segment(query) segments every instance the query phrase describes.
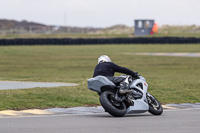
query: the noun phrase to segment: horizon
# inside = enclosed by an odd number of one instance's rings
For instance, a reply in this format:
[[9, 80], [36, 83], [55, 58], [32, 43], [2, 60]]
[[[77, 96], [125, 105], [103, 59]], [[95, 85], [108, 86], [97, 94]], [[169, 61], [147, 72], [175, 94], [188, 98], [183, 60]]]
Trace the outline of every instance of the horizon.
[[[116, 26], [120, 26], [121, 25], [129, 27], [134, 27], [134, 23], [133, 26], [129, 26], [124, 24], [117, 24], [111, 25], [107, 27], [89, 27], [75, 26], [70, 26], [56, 25], [50, 25], [39, 22], [31, 21], [27, 20], [23, 20], [19, 21], [14, 19], [6, 19], [0, 18], [0, 20], [14, 21], [21, 22], [26, 21], [24, 22], [33, 23], [44, 25], [47, 26], [56, 26], [67, 27], [71, 27], [86, 28], [102, 28], [102, 29], [111, 27]], [[181, 26], [179, 27], [186, 26], [200, 26], [200, 25], [194, 25], [196, 24], [188, 25], [172, 25], [166, 24], [164, 25], [160, 25], [162, 26], [158, 25], [159, 27], [168, 26]]]

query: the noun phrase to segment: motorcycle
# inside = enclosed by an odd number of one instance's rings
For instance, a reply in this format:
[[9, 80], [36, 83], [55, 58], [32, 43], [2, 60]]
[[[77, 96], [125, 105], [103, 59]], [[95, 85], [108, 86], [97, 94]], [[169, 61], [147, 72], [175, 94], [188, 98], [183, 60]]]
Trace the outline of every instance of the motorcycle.
[[100, 102], [102, 106], [105, 110], [107, 112], [111, 115], [117, 117], [122, 117], [127, 114], [142, 113], [147, 112], [147, 111], [154, 115], [161, 115], [163, 111], [163, 109], [161, 105], [157, 99], [147, 91], [148, 87], [148, 85], [144, 77], [138, 75], [138, 78], [133, 78], [130, 76], [124, 75], [125, 81], [121, 82], [119, 86], [116, 85], [106, 77], [104, 76], [99, 76], [92, 78], [88, 79], [88, 89], [89, 89], [96, 92], [100, 95]]

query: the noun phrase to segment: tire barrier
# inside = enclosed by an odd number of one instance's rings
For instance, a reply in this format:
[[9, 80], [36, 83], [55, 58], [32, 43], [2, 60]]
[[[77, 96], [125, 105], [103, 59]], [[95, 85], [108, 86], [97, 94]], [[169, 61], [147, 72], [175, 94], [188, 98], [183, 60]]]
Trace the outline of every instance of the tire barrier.
[[136, 38], [94, 38], [96, 39], [90, 38], [79, 38], [75, 39], [71, 38], [63, 38], [59, 39], [57, 38], [35, 39], [31, 38], [25, 39], [0, 39], [0, 46], [17, 45], [81, 45], [100, 44], [189, 44], [187, 43], [196, 44], [200, 44], [200, 38], [192, 37], [154, 37], [150, 38], [146, 37], [147, 38], [142, 37], [138, 37]]

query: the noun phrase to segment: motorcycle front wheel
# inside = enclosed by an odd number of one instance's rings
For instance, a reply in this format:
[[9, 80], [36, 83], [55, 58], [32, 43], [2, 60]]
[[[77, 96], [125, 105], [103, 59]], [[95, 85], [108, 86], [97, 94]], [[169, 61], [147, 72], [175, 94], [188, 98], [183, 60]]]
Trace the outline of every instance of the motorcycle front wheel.
[[120, 102], [115, 99], [115, 94], [113, 92], [105, 91], [100, 95], [100, 102], [102, 106], [105, 110], [106, 111], [113, 116], [118, 117], [123, 117], [126, 113], [126, 106], [124, 102], [122, 102], [124, 101]]
[[157, 99], [152, 95], [149, 93], [147, 93], [147, 99], [149, 106], [149, 112], [154, 115], [161, 115], [163, 113], [163, 109], [161, 105]]

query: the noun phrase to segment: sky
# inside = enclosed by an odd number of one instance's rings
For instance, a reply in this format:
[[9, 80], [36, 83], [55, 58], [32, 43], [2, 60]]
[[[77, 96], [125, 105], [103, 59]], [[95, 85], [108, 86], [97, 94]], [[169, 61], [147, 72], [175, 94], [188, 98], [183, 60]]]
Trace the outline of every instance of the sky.
[[121, 24], [129, 26], [134, 26], [134, 19], [153, 19], [160, 25], [166, 25], [164, 24], [173, 25], [200, 25], [200, 0], [0, 0], [0, 19], [4, 19], [15, 20], [20, 21], [25, 20], [33, 22], [36, 22], [48, 25], [74, 26], [81, 27], [97, 27], [101, 28]]

